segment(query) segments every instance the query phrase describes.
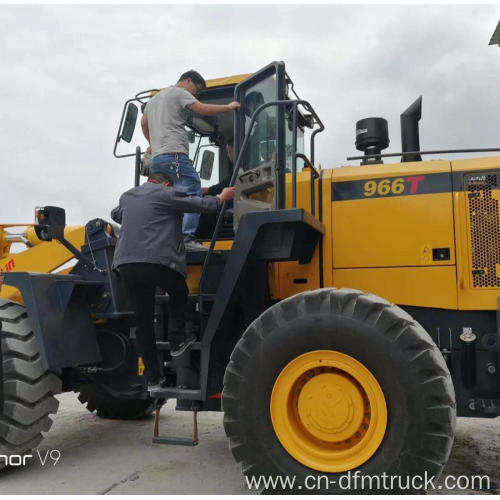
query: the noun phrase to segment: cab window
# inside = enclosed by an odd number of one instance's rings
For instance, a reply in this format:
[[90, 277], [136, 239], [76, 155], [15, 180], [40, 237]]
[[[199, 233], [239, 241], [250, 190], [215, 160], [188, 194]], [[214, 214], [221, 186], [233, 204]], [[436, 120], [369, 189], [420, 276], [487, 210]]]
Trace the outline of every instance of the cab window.
[[208, 187], [220, 182], [220, 153], [219, 148], [213, 144], [211, 144], [208, 137], [201, 137], [197, 134], [195, 134], [193, 142], [190, 142], [189, 147], [189, 156], [195, 169], [200, 176], [201, 183], [202, 187]]

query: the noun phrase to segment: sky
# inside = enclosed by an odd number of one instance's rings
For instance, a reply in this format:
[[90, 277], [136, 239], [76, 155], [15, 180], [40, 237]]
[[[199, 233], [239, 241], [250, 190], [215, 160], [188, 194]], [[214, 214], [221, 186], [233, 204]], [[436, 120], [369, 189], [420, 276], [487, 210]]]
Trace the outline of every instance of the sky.
[[252, 72], [275, 60], [283, 60], [300, 96], [310, 101], [327, 127], [317, 138], [316, 161], [327, 169], [349, 164], [344, 158], [357, 153], [354, 145], [356, 120], [373, 115], [388, 119], [391, 144], [385, 152], [400, 152], [399, 115], [421, 94], [423, 98], [420, 138], [421, 150], [484, 147], [500, 147], [500, 47], [487, 45], [500, 17], [500, 6], [434, 5], [313, 5], [203, 5], [78, 5], [26, 6], [0, 5], [0, 100], [1, 104], [0, 141], [2, 160], [0, 223], [33, 222], [34, 206], [53, 205], [65, 207], [68, 224], [82, 224], [95, 217], [108, 218], [121, 193], [132, 186], [134, 164], [130, 159], [116, 159], [111, 154], [124, 101], [140, 91], [173, 84], [184, 70], [196, 69], [207, 78]]

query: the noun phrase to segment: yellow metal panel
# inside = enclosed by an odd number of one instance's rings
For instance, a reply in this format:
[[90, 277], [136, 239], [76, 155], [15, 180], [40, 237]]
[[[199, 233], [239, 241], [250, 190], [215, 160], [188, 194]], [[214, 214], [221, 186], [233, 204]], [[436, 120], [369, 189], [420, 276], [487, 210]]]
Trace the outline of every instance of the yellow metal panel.
[[[186, 281], [191, 294], [195, 294], [199, 292], [199, 280], [201, 275], [202, 267], [201, 265], [189, 265], [187, 269], [187, 276]], [[221, 240], [216, 242], [214, 250], [229, 250], [232, 248], [233, 240]], [[211, 242], [202, 242], [205, 246], [209, 247]]]
[[[296, 208], [303, 208], [310, 213], [311, 211], [311, 193], [310, 189], [311, 175], [311, 171], [308, 169], [297, 173], [296, 175], [297, 187], [296, 196], [297, 194], [296, 203]], [[286, 191], [286, 208], [292, 208], [292, 174], [287, 172], [285, 181]]]
[[498, 291], [490, 290], [473, 290], [461, 288], [459, 286], [458, 292], [459, 302], [458, 309], [463, 310], [497, 310], [497, 302], [500, 295]]
[[319, 274], [319, 247], [316, 247], [313, 257], [309, 263], [305, 264], [300, 264], [296, 261], [290, 262], [282, 262], [271, 264], [277, 272], [277, 276], [278, 284], [273, 277], [272, 273], [270, 277], [271, 298], [276, 299], [283, 299], [301, 292], [305, 291], [318, 289], [320, 287]]
[[138, 357], [138, 374], [139, 376], [143, 376], [145, 371], [145, 366], [142, 357]]
[[355, 269], [333, 269], [333, 275], [334, 287], [345, 287], [359, 289], [366, 292], [370, 292], [397, 304], [448, 309], [457, 309], [456, 272], [454, 266], [407, 267], [387, 268]]
[[496, 169], [500, 168], [500, 156], [490, 156], [492, 157], [473, 158], [454, 160], [452, 162], [452, 170], [455, 172], [472, 171], [481, 170]]
[[432, 248], [450, 248], [450, 260], [445, 263], [454, 264], [454, 249], [453, 216], [451, 198], [451, 193], [371, 199], [367, 200], [352, 200], [333, 203], [333, 268], [398, 266], [443, 265], [442, 261], [432, 261]]
[[324, 287], [333, 287], [333, 275], [332, 271], [333, 263], [333, 238], [332, 215], [332, 205], [331, 201], [332, 197], [332, 177], [335, 171], [331, 169], [326, 169], [321, 172], [322, 182], [322, 221], [325, 227], [325, 235], [323, 238], [323, 279]]
[[273, 300], [277, 299], [282, 297], [280, 290], [280, 279], [279, 272], [278, 263], [269, 263], [268, 268], [268, 280], [270, 296]]
[[[214, 250], [216, 251], [229, 250], [231, 249], [233, 244], [233, 240], [217, 240], [215, 244]], [[203, 241], [202, 244], [208, 248], [210, 247], [210, 241]]]
[[[271, 298], [276, 299], [282, 299], [307, 290], [313, 290], [319, 288], [320, 284], [319, 275], [319, 247], [317, 247], [311, 260], [308, 264], [300, 264], [296, 261], [292, 262], [278, 262], [272, 264], [272, 269], [269, 280]], [[296, 207], [304, 209], [310, 213], [311, 211], [311, 173], [310, 169], [305, 169], [297, 174], [297, 190]], [[292, 174], [286, 174], [286, 208], [292, 208]], [[315, 194], [316, 202], [316, 218], [318, 213], [318, 184], [316, 180], [315, 185], [316, 192]]]
[[[342, 168], [333, 171], [332, 178], [334, 189], [344, 189], [348, 185], [351, 192], [344, 199], [334, 200], [332, 204], [333, 236], [333, 268], [344, 268], [443, 265], [443, 261], [433, 261], [432, 248], [450, 248], [450, 260], [445, 264], [454, 264], [455, 258], [450, 162], [434, 162]], [[435, 182], [439, 182], [441, 192], [432, 192], [426, 195], [426, 190], [437, 190]], [[344, 181], [355, 181], [348, 184]]]
[[200, 265], [190, 265], [187, 269], [187, 275], [186, 279], [187, 285], [189, 289], [190, 294], [195, 294], [199, 293], [199, 280], [201, 276], [202, 266]]

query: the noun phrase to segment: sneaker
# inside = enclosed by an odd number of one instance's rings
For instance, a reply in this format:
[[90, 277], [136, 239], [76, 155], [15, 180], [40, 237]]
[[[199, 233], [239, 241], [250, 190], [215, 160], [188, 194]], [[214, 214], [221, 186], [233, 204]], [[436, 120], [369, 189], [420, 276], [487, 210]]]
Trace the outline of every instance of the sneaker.
[[190, 345], [191, 346], [197, 340], [195, 335], [193, 334], [189, 334], [186, 339], [180, 342], [171, 342], [171, 349], [170, 353], [172, 357], [177, 357], [184, 353]]
[[208, 248], [197, 241], [193, 239], [189, 239], [184, 241], [186, 251], [193, 251], [191, 252], [197, 251], [195, 252], [204, 251], [208, 251]]
[[153, 392], [158, 391], [162, 389], [166, 381], [166, 379], [164, 378], [162, 378], [158, 380], [153, 382], [149, 382], [148, 385], [148, 392]]

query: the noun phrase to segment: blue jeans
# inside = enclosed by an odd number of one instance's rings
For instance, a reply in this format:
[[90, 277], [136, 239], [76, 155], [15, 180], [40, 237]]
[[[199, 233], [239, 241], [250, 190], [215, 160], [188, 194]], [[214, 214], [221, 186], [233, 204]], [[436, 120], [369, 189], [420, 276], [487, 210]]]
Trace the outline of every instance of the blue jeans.
[[[168, 174], [172, 179], [175, 186], [181, 188], [189, 195], [202, 197], [202, 192], [201, 183], [199, 175], [194, 168], [191, 161], [187, 155], [167, 154], [161, 154], [153, 158], [151, 169], [152, 173], [158, 172]], [[185, 239], [195, 239], [200, 217], [200, 213], [185, 213], [183, 220], [183, 233]]]

